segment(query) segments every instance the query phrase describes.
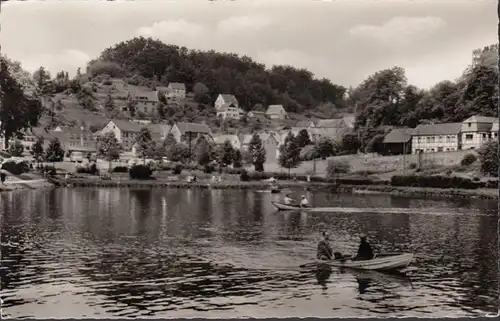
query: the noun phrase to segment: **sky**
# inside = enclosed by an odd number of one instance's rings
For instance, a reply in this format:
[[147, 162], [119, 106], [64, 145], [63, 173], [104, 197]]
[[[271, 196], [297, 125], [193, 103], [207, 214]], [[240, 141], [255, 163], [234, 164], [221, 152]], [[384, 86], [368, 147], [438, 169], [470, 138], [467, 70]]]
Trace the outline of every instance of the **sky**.
[[405, 68], [408, 82], [421, 88], [428, 88], [441, 81], [457, 79], [471, 61], [472, 50], [498, 42], [496, 2], [491, 0], [233, 0], [135, 0], [119, 0], [112, 2], [95, 0], [10, 1], [2, 4], [0, 41], [2, 54], [21, 62], [24, 68], [31, 72], [44, 65], [53, 75], [63, 69], [74, 75], [78, 67], [85, 67], [88, 61], [97, 57], [102, 50], [137, 36], [153, 37], [169, 44], [181, 45], [190, 49], [213, 50], [247, 55], [269, 67], [275, 64], [287, 64], [299, 68], [307, 68], [319, 78], [326, 77], [336, 84], [346, 86], [356, 86], [374, 72], [397, 65]]

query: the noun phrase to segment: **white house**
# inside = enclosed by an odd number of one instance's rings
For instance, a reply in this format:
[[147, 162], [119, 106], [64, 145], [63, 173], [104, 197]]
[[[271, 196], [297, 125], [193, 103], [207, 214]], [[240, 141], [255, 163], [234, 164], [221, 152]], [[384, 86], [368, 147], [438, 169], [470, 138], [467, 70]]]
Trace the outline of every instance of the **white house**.
[[283, 107], [283, 105], [270, 105], [267, 110], [266, 112], [266, 116], [271, 119], [283, 119], [287, 118], [287, 113]]
[[233, 103], [236, 107], [239, 107], [239, 103], [235, 96], [231, 94], [219, 94], [214, 104], [215, 109], [218, 110], [222, 108], [227, 104]]
[[234, 149], [236, 150], [240, 150], [242, 146], [240, 139], [238, 136], [239, 135], [218, 135], [213, 137], [214, 143], [217, 145], [221, 145], [225, 143], [227, 141], [229, 141]]
[[131, 151], [134, 144], [141, 129], [144, 125], [134, 122], [123, 120], [119, 120], [115, 119], [110, 121], [105, 126], [100, 132], [100, 135], [103, 135], [109, 132], [113, 132], [119, 143], [121, 143], [124, 151]]
[[219, 108], [216, 113], [217, 117], [221, 117], [223, 119], [229, 118], [236, 119], [240, 119], [245, 113], [243, 110], [238, 107], [238, 105], [233, 102], [229, 102], [231, 103], [226, 103]]
[[[158, 95], [159, 95], [158, 91], [154, 91], [148, 92], [144, 91], [139, 91], [130, 93], [130, 97], [131, 101], [135, 103], [135, 112], [142, 112], [148, 114], [152, 114], [156, 113], [156, 107], [159, 100]], [[127, 108], [125, 107], [124, 111]]]
[[[465, 150], [472, 149], [476, 149], [480, 148], [483, 144], [493, 139], [498, 139], [498, 118], [493, 117], [477, 116], [472, 116], [462, 122], [461, 131], [462, 149]], [[494, 123], [496, 125], [494, 128]]]
[[184, 83], [171, 82], [168, 86], [168, 90], [167, 95], [168, 98], [172, 98], [185, 99], [186, 97], [186, 88]]
[[212, 133], [210, 129], [206, 124], [202, 123], [194, 123], [178, 122], [171, 127], [170, 133], [172, 133], [177, 142], [182, 142], [188, 144], [191, 140], [191, 142], [201, 136], [206, 136], [213, 137]]
[[423, 152], [424, 153], [434, 152], [453, 151], [461, 150], [462, 148], [461, 135], [462, 123], [445, 123], [441, 124], [433, 124], [419, 125], [413, 130], [411, 143], [412, 147], [412, 153], [415, 154]]

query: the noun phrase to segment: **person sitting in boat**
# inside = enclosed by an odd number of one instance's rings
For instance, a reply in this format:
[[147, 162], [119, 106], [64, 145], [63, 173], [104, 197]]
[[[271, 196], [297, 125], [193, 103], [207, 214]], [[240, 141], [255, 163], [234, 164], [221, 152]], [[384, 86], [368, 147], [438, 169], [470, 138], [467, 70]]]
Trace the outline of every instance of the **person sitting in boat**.
[[284, 200], [284, 204], [289, 205], [293, 205], [294, 200], [291, 198], [289, 194], [286, 194]]
[[329, 243], [329, 233], [327, 232], [323, 232], [322, 237], [323, 235], [323, 239], [318, 243], [317, 250], [317, 259], [320, 260], [332, 260], [333, 256], [333, 251]]
[[367, 242], [366, 237], [364, 235], [360, 237], [361, 242], [360, 243], [357, 254], [354, 259], [355, 260], [368, 260], [373, 259], [374, 255], [371, 245]]
[[309, 203], [305, 195], [302, 195], [300, 205], [302, 207], [309, 207]]

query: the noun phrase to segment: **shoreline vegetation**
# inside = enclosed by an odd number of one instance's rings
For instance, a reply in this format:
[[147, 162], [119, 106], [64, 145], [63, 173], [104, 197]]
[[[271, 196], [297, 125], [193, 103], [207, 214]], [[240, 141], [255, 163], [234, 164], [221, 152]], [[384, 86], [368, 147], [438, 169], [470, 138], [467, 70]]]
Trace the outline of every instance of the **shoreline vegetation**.
[[[447, 188], [439, 188], [379, 185], [350, 185], [338, 184], [330, 182], [310, 182], [289, 180], [291, 181], [279, 181], [276, 185], [281, 189], [292, 189], [303, 188], [309, 190], [328, 190], [337, 193], [376, 194], [386, 194], [400, 196], [451, 198], [499, 199], [498, 189], [492, 188], [465, 189]], [[266, 191], [270, 191], [271, 182], [267, 181], [241, 181], [231, 180], [219, 182], [203, 181], [196, 182], [178, 181], [171, 181], [163, 179], [153, 180], [134, 180], [128, 179], [106, 180], [91, 178], [70, 178], [68, 179], [52, 179], [51, 182], [55, 185], [73, 187], [92, 187], [115, 188], [195, 188], [218, 189], [240, 189]]]

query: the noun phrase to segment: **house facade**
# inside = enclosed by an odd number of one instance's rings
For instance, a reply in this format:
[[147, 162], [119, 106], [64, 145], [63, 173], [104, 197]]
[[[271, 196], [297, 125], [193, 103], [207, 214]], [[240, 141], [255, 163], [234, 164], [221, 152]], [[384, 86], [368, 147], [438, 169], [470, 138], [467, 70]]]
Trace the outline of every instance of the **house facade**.
[[[278, 159], [279, 145], [278, 137], [274, 134], [265, 132], [262, 132], [258, 134], [262, 142], [264, 149], [266, 153], [266, 163], [276, 163]], [[248, 135], [243, 135], [241, 141], [242, 150], [248, 151], [249, 146], [250, 142], [254, 134], [250, 134]]]
[[234, 104], [238, 109], [239, 107], [239, 103], [235, 96], [231, 94], [219, 94], [215, 102], [214, 101], [214, 106], [217, 111], [221, 109], [227, 104]]
[[118, 141], [122, 144], [123, 150], [125, 152], [131, 151], [133, 146], [135, 143], [138, 135], [143, 125], [133, 122], [122, 120], [111, 120], [100, 132], [101, 136], [109, 132], [113, 132]]
[[235, 119], [239, 119], [245, 115], [244, 111], [239, 108], [237, 104], [231, 102], [225, 104], [217, 110], [217, 114], [216, 112], [217, 117], [219, 117], [223, 119], [229, 119], [227, 118]]
[[314, 121], [310, 120], [301, 120], [296, 123], [295, 127], [300, 128], [310, 128], [315, 127], [315, 125]]
[[82, 161], [88, 158], [89, 155], [93, 155], [97, 153], [97, 148], [95, 138], [91, 131], [83, 126], [73, 126], [75, 127], [65, 128], [58, 127], [51, 132], [52, 135], [60, 140], [62, 146], [65, 151], [69, 156], [71, 161]]
[[242, 146], [240, 139], [237, 135], [217, 135], [213, 137], [213, 140], [216, 145], [223, 145], [226, 141], [230, 142], [232, 147], [236, 150], [241, 150]]
[[443, 124], [433, 124], [419, 125], [413, 130], [411, 143], [412, 147], [412, 154], [423, 153], [453, 151], [457, 151], [462, 149], [461, 131], [462, 127], [462, 123], [445, 123]]
[[473, 116], [463, 121], [461, 128], [461, 134], [462, 148], [463, 150], [476, 149], [480, 148], [483, 144], [488, 142], [493, 139], [498, 139], [498, 118], [493, 117], [477, 116]]
[[411, 145], [412, 141], [412, 134], [413, 130], [410, 128], [395, 128], [390, 131], [384, 138], [383, 142], [385, 151], [389, 155], [393, 155], [408, 154], [412, 153], [412, 149]]
[[135, 105], [135, 112], [141, 112], [147, 114], [156, 114], [156, 107], [159, 100], [159, 95], [158, 91], [153, 91], [151, 92], [139, 92], [131, 94], [130, 99]]
[[284, 108], [283, 105], [270, 105], [267, 110], [266, 112], [266, 116], [270, 119], [286, 119], [287, 117], [287, 113]]
[[212, 137], [212, 133], [210, 129], [206, 124], [202, 123], [195, 123], [179, 122], [174, 124], [171, 129], [169, 133], [172, 133], [177, 142], [180, 142], [188, 144], [194, 140], [202, 136], [207, 136]]
[[186, 98], [186, 87], [184, 83], [171, 82], [168, 86], [167, 98], [184, 99]]

